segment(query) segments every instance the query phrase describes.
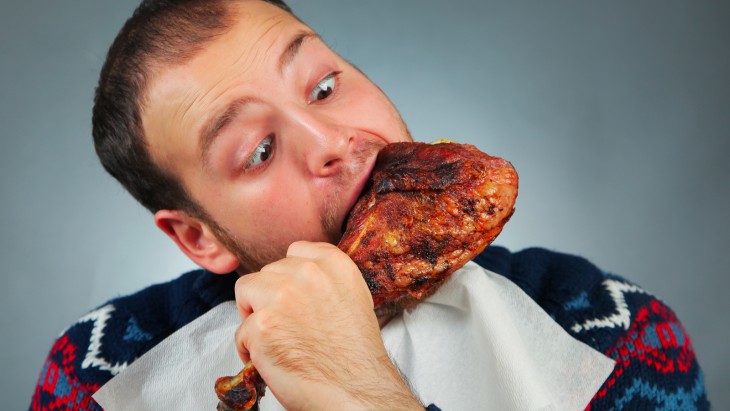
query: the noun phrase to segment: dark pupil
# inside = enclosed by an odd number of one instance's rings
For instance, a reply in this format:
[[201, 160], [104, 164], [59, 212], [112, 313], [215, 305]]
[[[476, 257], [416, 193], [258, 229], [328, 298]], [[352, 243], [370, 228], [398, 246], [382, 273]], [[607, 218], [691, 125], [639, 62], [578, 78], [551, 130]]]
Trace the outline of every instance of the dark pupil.
[[260, 153], [260, 158], [262, 162], [267, 160], [269, 157], [271, 153], [271, 146], [272, 145], [268, 144], [264, 146], [264, 151]]
[[323, 89], [318, 93], [317, 98], [319, 100], [326, 98], [331, 92], [332, 89], [329, 87], [325, 88], [327, 89]]

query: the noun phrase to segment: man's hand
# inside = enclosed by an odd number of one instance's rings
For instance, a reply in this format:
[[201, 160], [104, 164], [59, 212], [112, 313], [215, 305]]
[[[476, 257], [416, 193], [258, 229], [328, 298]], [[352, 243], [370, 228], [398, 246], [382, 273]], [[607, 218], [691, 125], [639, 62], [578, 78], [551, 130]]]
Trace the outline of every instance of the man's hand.
[[237, 348], [244, 363], [251, 359], [272, 392], [283, 406], [289, 410], [350, 409], [423, 409], [422, 405], [414, 398], [387, 355], [380, 334], [371, 296], [358, 268], [346, 254], [331, 244], [323, 243], [295, 242], [289, 248], [285, 258], [266, 266], [259, 272], [241, 276], [236, 285], [236, 300], [243, 322], [236, 335]]

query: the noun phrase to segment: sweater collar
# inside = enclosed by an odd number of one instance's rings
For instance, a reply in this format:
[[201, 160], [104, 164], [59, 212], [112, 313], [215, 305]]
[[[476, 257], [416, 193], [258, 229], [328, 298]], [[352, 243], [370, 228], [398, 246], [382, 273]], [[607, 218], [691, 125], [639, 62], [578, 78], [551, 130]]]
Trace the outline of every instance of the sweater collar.
[[202, 272], [198, 276], [193, 285], [193, 292], [199, 295], [202, 300], [209, 305], [210, 309], [226, 301], [235, 300], [235, 282], [239, 277], [236, 272], [222, 275], [213, 273], [206, 270], [199, 270]]

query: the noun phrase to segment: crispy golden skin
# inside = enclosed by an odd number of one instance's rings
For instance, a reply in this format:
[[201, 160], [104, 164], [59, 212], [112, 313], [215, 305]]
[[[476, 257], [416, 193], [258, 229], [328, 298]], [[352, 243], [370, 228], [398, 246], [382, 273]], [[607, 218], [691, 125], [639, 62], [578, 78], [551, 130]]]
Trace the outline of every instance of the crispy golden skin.
[[[397, 143], [388, 145], [379, 153], [369, 186], [350, 212], [345, 231], [338, 247], [350, 256], [360, 269], [369, 288], [378, 314], [394, 313], [413, 305], [433, 292], [454, 272], [482, 251], [494, 240], [513, 213], [518, 190], [518, 176], [511, 164], [505, 160], [487, 155], [473, 146], [448, 142], [436, 144], [414, 143]], [[240, 375], [254, 376], [257, 380], [243, 378], [232, 383], [232, 377], [221, 377], [215, 387], [222, 404], [220, 410], [256, 410], [266, 388], [250, 362]]]
[[422, 143], [397, 143], [386, 146], [379, 154], [372, 176], [372, 184], [352, 210], [339, 248], [348, 254], [359, 267], [371, 291], [376, 309], [381, 313], [398, 311], [413, 304], [429, 295], [455, 271], [483, 250], [500, 232], [513, 213], [518, 187], [518, 176], [511, 164], [503, 159], [489, 156], [470, 145], [451, 143], [428, 144]]

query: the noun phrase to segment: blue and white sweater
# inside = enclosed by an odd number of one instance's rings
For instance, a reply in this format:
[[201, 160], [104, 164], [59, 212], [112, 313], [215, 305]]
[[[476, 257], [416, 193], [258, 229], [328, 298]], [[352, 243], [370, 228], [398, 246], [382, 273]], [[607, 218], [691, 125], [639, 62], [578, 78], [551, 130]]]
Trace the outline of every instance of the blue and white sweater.
[[[662, 302], [638, 287], [615, 275], [604, 273], [583, 258], [535, 248], [513, 253], [504, 248], [492, 246], [473, 260], [478, 264], [509, 279], [517, 285], [574, 337], [615, 360], [617, 364], [586, 410], [708, 410], [710, 406], [706, 396], [702, 373], [687, 334], [673, 312]], [[168, 336], [222, 302], [233, 300], [236, 274], [216, 275], [197, 269], [167, 283], [151, 286], [135, 294], [112, 300], [73, 323], [54, 343], [41, 372], [29, 410], [102, 410], [91, 397], [107, 381]], [[432, 410], [438, 409], [437, 404], [428, 407]]]

